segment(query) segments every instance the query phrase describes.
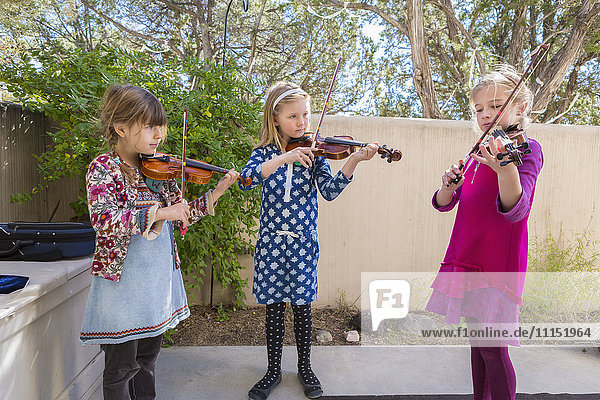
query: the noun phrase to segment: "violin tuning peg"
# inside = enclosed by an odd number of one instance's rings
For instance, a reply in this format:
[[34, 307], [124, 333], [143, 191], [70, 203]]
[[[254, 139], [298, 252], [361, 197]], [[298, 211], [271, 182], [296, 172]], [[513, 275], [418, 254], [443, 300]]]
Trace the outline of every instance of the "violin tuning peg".
[[392, 163], [392, 159], [391, 158], [387, 158], [387, 162], [390, 163]]

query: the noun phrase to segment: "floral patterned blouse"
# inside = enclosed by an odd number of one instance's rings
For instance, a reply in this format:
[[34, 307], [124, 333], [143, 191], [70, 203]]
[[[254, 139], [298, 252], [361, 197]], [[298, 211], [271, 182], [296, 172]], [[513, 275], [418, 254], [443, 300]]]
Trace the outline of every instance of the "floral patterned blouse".
[[[150, 201], [137, 204], [140, 173], [136, 167], [134, 184], [125, 179], [119, 164], [127, 164], [118, 154], [112, 152], [100, 155], [90, 163], [86, 177], [86, 185], [88, 197], [88, 204], [91, 222], [96, 232], [96, 247], [91, 270], [92, 275], [101, 276], [109, 280], [118, 281], [120, 278], [131, 235], [142, 235], [149, 240], [156, 238], [161, 232], [163, 220], [156, 221], [155, 216], [159, 207], [172, 205], [181, 202], [181, 192], [175, 180], [165, 181], [158, 189], [162, 202]], [[205, 195], [189, 203], [191, 216], [190, 222], [195, 223], [207, 214], [214, 215], [214, 204], [212, 198], [212, 191], [208, 191]], [[180, 262], [175, 244], [175, 267], [179, 268]]]

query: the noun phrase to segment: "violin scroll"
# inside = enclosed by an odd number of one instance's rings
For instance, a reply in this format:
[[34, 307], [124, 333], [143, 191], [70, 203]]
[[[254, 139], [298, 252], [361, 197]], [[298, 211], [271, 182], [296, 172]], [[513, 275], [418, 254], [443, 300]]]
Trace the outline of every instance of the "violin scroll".
[[399, 150], [394, 150], [393, 148], [389, 148], [384, 143], [384, 145], [378, 147], [378, 154], [380, 154], [382, 159], [386, 159], [387, 163], [392, 163], [392, 161], [399, 161], [402, 157], [402, 152]]
[[[495, 139], [499, 139], [507, 151], [506, 153], [499, 153], [495, 156], [498, 160], [502, 160], [506, 158], [506, 160], [501, 162], [500, 166], [504, 166], [512, 162], [517, 166], [522, 165], [523, 163], [522, 156], [532, 152], [528, 149], [529, 145], [527, 138], [523, 130], [518, 128], [515, 124], [507, 128], [506, 131], [499, 129], [495, 130], [492, 135]], [[512, 142], [516, 139], [517, 145]], [[510, 132], [511, 136], [508, 136]]]

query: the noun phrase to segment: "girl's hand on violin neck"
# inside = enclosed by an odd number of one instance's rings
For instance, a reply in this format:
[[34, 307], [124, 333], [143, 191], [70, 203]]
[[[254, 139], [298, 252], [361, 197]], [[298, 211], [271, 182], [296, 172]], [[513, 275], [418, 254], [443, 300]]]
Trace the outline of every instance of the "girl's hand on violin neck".
[[500, 165], [502, 161], [496, 158], [497, 154], [506, 152], [506, 147], [502, 144], [500, 139], [495, 139], [490, 136], [488, 140], [488, 148], [481, 143], [479, 147], [482, 155], [472, 154], [472, 157], [479, 163], [487, 165], [495, 171], [498, 175], [505, 174], [514, 174], [517, 170], [517, 169], [513, 162], [504, 166]]
[[216, 202], [218, 198], [222, 196], [229, 187], [236, 182], [240, 175], [236, 170], [232, 169], [219, 180], [219, 181], [212, 194], [213, 201]]
[[371, 159], [377, 152], [379, 146], [375, 144], [368, 144], [367, 146], [359, 149], [351, 154], [348, 159], [344, 165], [341, 169], [342, 173], [346, 176], [346, 178], [350, 179], [354, 173], [355, 169], [359, 162]]
[[358, 162], [372, 159], [377, 152], [379, 148], [380, 147], [376, 144], [369, 144], [365, 147], [363, 147], [351, 154], [350, 157], [355, 159]]
[[189, 205], [185, 201], [181, 201], [183, 202], [166, 207], [159, 208], [156, 214], [156, 220], [180, 221], [184, 228], [189, 225], [190, 213]]
[[[455, 191], [464, 183], [465, 179], [458, 165], [453, 164], [450, 168], [446, 170], [442, 176], [442, 184], [441, 188], [437, 191], [435, 201], [438, 206], [442, 207], [448, 205], [452, 200]], [[460, 178], [457, 184], [453, 181], [458, 177]]]
[[300, 162], [301, 165], [307, 168], [309, 168], [314, 160], [314, 156], [313, 151], [318, 149], [311, 147], [298, 147], [291, 151], [287, 152], [282, 155], [284, 163], [290, 164], [288, 163]]
[[[450, 168], [446, 170], [442, 176], [442, 186], [440, 191], [448, 192], [451, 196], [454, 191], [464, 183], [464, 176], [458, 165], [453, 164]], [[461, 177], [457, 184], [453, 181], [458, 177]]]

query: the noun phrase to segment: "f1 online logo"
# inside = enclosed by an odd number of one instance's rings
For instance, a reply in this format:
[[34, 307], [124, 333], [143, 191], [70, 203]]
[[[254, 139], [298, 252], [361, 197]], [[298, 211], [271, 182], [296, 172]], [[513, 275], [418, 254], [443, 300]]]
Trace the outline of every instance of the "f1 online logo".
[[410, 286], [408, 282], [404, 280], [374, 280], [369, 283], [369, 291], [370, 307], [372, 323], [372, 330], [376, 332], [382, 320], [389, 319], [400, 319], [407, 316], [409, 308], [410, 290]]

